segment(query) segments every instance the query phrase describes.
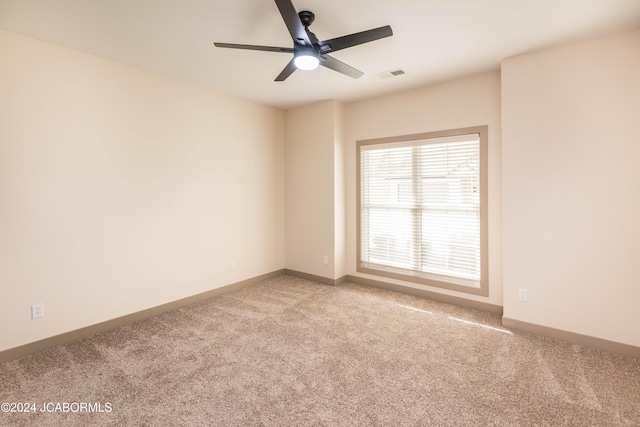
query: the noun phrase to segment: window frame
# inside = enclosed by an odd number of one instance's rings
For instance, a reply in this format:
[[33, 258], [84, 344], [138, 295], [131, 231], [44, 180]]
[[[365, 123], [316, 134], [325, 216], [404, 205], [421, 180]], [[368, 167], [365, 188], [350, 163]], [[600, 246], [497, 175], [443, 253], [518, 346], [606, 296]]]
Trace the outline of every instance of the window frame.
[[[482, 296], [489, 296], [488, 275], [488, 125], [478, 126], [398, 136], [356, 141], [356, 209], [357, 215], [356, 252], [356, 270], [362, 273], [451, 290]], [[361, 160], [362, 147], [366, 146], [397, 143], [404, 145], [413, 141], [417, 146], [422, 141], [436, 138], [462, 136], [470, 134], [479, 134], [480, 164], [479, 182], [480, 188], [479, 202], [480, 218], [480, 277], [479, 286], [473, 286], [436, 279], [432, 277], [428, 278], [411, 271], [403, 273], [394, 268], [385, 269], [373, 268], [363, 265], [362, 256], [362, 191]]]

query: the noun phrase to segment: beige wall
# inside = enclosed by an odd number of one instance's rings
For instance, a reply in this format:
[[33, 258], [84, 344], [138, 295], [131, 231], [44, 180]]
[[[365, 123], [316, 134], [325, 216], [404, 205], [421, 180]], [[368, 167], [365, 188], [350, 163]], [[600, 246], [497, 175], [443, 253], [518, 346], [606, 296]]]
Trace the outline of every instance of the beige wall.
[[[340, 174], [341, 150], [342, 145], [341, 104], [331, 100], [289, 110], [285, 114], [285, 133], [286, 147], [285, 151], [286, 175], [286, 213], [285, 226], [286, 268], [297, 271], [330, 279], [335, 279], [344, 275], [339, 273], [343, 268], [343, 258], [336, 257], [344, 240], [340, 220], [336, 221], [336, 212], [341, 210], [344, 204], [340, 199], [342, 186]], [[323, 256], [328, 256], [328, 264], [324, 264]]]
[[[0, 287], [0, 351], [284, 268], [284, 113], [276, 109], [215, 93], [171, 79], [0, 30]], [[30, 308], [33, 303], [45, 303], [45, 318], [30, 320]], [[238, 269], [230, 271], [230, 260], [236, 260]]]
[[349, 275], [373, 279], [377, 277], [356, 272], [356, 141], [370, 139], [436, 131], [474, 126], [488, 125], [489, 131], [489, 297], [482, 297], [389, 279], [384, 281], [401, 285], [498, 305], [502, 305], [501, 242], [500, 135], [501, 131], [500, 114], [500, 74], [494, 72], [439, 85], [350, 104], [346, 108], [347, 223], [347, 270]]
[[336, 101], [334, 111], [334, 223], [335, 245], [335, 255], [334, 278], [341, 278], [347, 275], [346, 244], [346, 150], [345, 125], [345, 105]]
[[[640, 345], [640, 280], [638, 272], [640, 232], [640, 140], [638, 132], [640, 121], [640, 30], [507, 59], [502, 63], [503, 154], [504, 317], [636, 346]], [[519, 288], [528, 289], [528, 303], [517, 300]]]

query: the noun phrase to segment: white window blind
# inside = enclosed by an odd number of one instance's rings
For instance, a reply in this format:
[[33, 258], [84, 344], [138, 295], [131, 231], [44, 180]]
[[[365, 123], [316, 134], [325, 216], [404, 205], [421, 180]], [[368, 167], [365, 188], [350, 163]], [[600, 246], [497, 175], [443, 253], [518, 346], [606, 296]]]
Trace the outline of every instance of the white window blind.
[[479, 288], [481, 277], [480, 164], [480, 135], [473, 134], [391, 143], [360, 146], [360, 262], [363, 267], [422, 277], [439, 281]]

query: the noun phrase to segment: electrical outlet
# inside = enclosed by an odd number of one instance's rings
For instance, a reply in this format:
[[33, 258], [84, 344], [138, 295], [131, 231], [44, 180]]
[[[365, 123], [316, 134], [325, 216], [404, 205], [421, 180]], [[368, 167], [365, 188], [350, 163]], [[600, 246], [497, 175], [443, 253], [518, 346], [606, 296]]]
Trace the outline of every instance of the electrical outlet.
[[32, 305], [31, 309], [32, 319], [35, 319], [40, 318], [44, 316], [44, 305], [41, 303], [37, 304]]
[[235, 260], [231, 260], [230, 263], [230, 270], [235, 270], [236, 268], [236, 262]]
[[519, 300], [525, 302], [528, 300], [528, 293], [527, 289], [519, 289], [519, 294], [518, 292]]
[[329, 261], [328, 256], [324, 255], [326, 256], [323, 256], [323, 263], [326, 265], [328, 265]]

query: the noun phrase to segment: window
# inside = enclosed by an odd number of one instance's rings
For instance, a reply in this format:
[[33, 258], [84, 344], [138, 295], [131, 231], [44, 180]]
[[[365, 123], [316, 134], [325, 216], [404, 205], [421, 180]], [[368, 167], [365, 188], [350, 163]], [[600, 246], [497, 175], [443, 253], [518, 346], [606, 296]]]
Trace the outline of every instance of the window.
[[358, 271], [481, 295], [488, 295], [487, 276], [487, 126], [364, 141], [357, 143], [358, 190]]

